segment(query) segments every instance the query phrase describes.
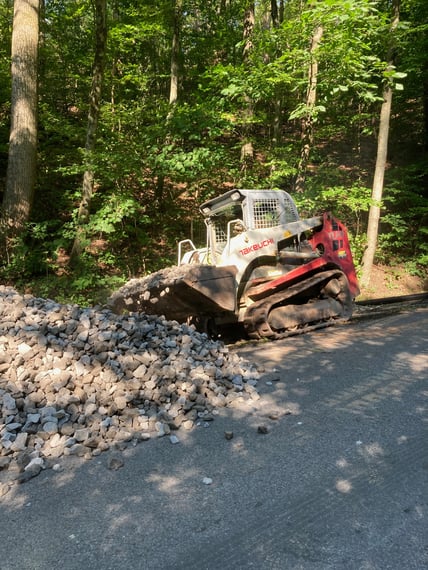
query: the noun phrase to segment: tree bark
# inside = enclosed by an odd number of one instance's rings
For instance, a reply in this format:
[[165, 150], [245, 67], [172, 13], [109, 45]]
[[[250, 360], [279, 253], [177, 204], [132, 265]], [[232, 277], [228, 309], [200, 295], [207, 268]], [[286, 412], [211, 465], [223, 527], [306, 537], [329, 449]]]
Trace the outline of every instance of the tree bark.
[[171, 55], [170, 87], [169, 102], [171, 108], [175, 105], [178, 99], [179, 68], [180, 40], [181, 24], [182, 0], [176, 0], [175, 2], [173, 22], [173, 33]]
[[281, 24], [284, 20], [284, 0], [280, 0], [279, 5], [279, 21]]
[[36, 177], [37, 141], [37, 100], [38, 96], [37, 79], [40, 0], [14, 0], [14, 10], [11, 51], [12, 61], [11, 125], [9, 143], [8, 163], [5, 192], [3, 200], [2, 223], [5, 237], [14, 237], [20, 233], [29, 219], [33, 200]]
[[271, 14], [272, 24], [274, 28], [278, 27], [279, 23], [279, 18], [277, 0], [271, 0]]
[[323, 28], [320, 24], [316, 28], [312, 36], [310, 50], [310, 63], [308, 73], [308, 85], [306, 97], [306, 104], [307, 112], [301, 123], [301, 147], [300, 158], [294, 188], [296, 192], [304, 192], [306, 181], [307, 166], [309, 159], [311, 149], [313, 145], [313, 109], [316, 105], [318, 73], [318, 63], [316, 53], [315, 53], [321, 41], [324, 32]]
[[[273, 132], [272, 141], [273, 146], [279, 145], [281, 141], [282, 119], [282, 101], [281, 92], [279, 89], [273, 100], [273, 109], [272, 132]], [[280, 2], [280, 9], [278, 12], [278, 7], [277, 0], [271, 0], [271, 19], [273, 28], [278, 28], [283, 21], [284, 9], [283, 1]]]
[[[179, 90], [180, 64], [181, 23], [182, 19], [183, 0], [175, 0], [173, 8], [172, 21], [173, 32], [171, 46], [170, 78], [169, 101], [169, 109], [166, 118], [166, 132], [164, 144], [169, 145], [172, 139], [170, 128], [170, 123], [173, 117], [178, 100]], [[165, 177], [162, 170], [157, 177], [155, 189], [155, 199], [159, 210], [162, 211], [166, 210], [165, 195]]]
[[[245, 104], [245, 108], [243, 112], [243, 141], [241, 147], [241, 160], [242, 170], [245, 170], [254, 158], [254, 148], [251, 138], [251, 124], [254, 114], [253, 107], [253, 103], [249, 95], [244, 95]], [[243, 38], [244, 42], [243, 53], [243, 60], [244, 64], [247, 64], [251, 50], [253, 49], [253, 35], [255, 23], [255, 6], [254, 2], [250, 0], [247, 4], [244, 16], [243, 31]]]
[[95, 0], [95, 31], [96, 41], [88, 117], [85, 146], [86, 169], [83, 176], [82, 191], [82, 198], [79, 207], [77, 218], [78, 225], [76, 235], [72, 249], [70, 259], [71, 264], [75, 264], [78, 260], [84, 248], [86, 237], [86, 226], [89, 220], [90, 206], [94, 189], [94, 174], [91, 162], [95, 148], [98, 122], [100, 114], [100, 106], [104, 69], [107, 38], [107, 29], [106, 8], [107, 0]]
[[[374, 262], [378, 239], [381, 203], [383, 195], [384, 177], [387, 160], [388, 141], [390, 120], [393, 93], [391, 84], [388, 82], [384, 89], [380, 115], [376, 163], [372, 189], [372, 204], [370, 208], [369, 213], [367, 232], [367, 247], [363, 255], [362, 264], [362, 272], [360, 281], [361, 287], [368, 287], [370, 283], [372, 267]], [[398, 25], [399, 21], [399, 16], [400, 0], [394, 0], [393, 5], [394, 12], [390, 32], [392, 35]], [[388, 68], [393, 67], [392, 48], [390, 48], [389, 61]]]
[[424, 145], [426, 150], [428, 150], [428, 61], [426, 61], [424, 65], [423, 72], [423, 99], [424, 121]]

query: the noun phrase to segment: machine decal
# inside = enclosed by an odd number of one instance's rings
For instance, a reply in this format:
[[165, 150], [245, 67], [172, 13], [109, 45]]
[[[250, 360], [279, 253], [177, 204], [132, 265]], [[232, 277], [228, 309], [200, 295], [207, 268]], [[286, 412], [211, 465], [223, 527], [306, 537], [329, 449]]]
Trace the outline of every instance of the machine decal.
[[274, 239], [270, 238], [257, 243], [253, 244], [239, 251], [240, 255], [247, 255], [252, 252], [256, 251], [263, 248], [274, 244]]

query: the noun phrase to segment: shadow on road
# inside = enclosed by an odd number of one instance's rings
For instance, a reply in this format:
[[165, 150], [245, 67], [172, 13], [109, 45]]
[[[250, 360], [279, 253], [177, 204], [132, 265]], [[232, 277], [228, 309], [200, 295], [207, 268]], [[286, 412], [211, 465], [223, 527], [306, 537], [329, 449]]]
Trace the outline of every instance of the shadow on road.
[[[426, 438], [427, 416], [427, 311], [419, 311], [376, 322], [345, 326], [275, 342], [235, 348], [242, 356], [265, 366], [266, 374], [260, 382], [261, 399], [248, 405], [222, 410], [214, 421], [188, 432], [178, 431], [179, 444], [173, 445], [164, 437], [119, 451], [125, 465], [116, 471], [107, 468], [109, 452], [88, 462], [78, 458], [63, 459], [61, 472], [48, 471], [26, 484], [14, 487], [0, 499], [1, 570], [61, 568], [65, 570], [134, 568], [148, 570], [213, 569], [400, 569], [419, 570], [428, 564], [427, 516], [428, 462]], [[234, 432], [232, 440], [225, 439], [224, 431]]]

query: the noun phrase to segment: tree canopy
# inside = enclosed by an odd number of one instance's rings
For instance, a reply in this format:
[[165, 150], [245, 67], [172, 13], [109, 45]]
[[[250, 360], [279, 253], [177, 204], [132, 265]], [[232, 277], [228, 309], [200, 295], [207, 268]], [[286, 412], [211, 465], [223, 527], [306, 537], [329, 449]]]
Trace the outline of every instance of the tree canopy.
[[[44, 0], [40, 9], [37, 164], [33, 204], [23, 232], [9, 239], [8, 253], [1, 260], [1, 280], [28, 283], [38, 279], [46, 294], [73, 297], [79, 302], [96, 300], [92, 292], [175, 262], [176, 241], [188, 236], [190, 221], [197, 216], [197, 204], [232, 187], [281, 188], [293, 193], [302, 214], [314, 215], [328, 209], [344, 221], [350, 230], [356, 262], [360, 263], [365, 246], [381, 106], [386, 82], [394, 92], [377, 253], [378, 261], [405, 260], [414, 271], [425, 272], [428, 263], [427, 228], [428, 70], [428, 6], [425, 0], [401, 0], [400, 21], [394, 36], [393, 66], [389, 65], [392, 2], [385, 0], [179, 0], [106, 0], [107, 31], [95, 142], [88, 153], [87, 137], [97, 45], [96, 3], [85, 0]], [[0, 0], [0, 192], [5, 193], [11, 114], [11, 51], [13, 1]], [[84, 172], [91, 172], [93, 185], [78, 268], [70, 267], [69, 260], [78, 227]], [[251, 143], [252, 154], [243, 160], [242, 144]], [[309, 152], [302, 163], [302, 146]], [[249, 30], [249, 13], [253, 19]]]

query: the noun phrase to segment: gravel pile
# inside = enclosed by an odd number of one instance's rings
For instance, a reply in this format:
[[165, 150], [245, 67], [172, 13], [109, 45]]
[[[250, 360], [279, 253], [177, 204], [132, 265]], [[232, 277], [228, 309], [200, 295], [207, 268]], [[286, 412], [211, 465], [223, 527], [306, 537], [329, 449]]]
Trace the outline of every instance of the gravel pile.
[[85, 308], [19, 294], [10, 288], [0, 286], [0, 467], [19, 482], [25, 481], [47, 467], [54, 467], [62, 455], [76, 455], [90, 458], [104, 451], [156, 437], [169, 436], [172, 444], [179, 441], [176, 435], [178, 429], [191, 430], [195, 424], [211, 422], [220, 407], [237, 405], [244, 400], [256, 400], [260, 397], [256, 388], [259, 372], [229, 350], [222, 342], [211, 340], [190, 326], [144, 314], [117, 315], [107, 309]]

